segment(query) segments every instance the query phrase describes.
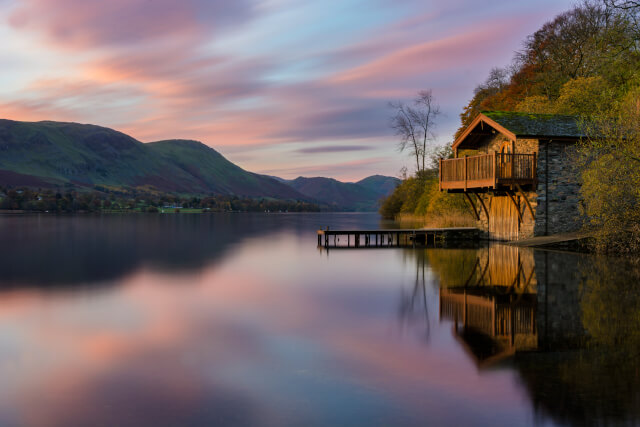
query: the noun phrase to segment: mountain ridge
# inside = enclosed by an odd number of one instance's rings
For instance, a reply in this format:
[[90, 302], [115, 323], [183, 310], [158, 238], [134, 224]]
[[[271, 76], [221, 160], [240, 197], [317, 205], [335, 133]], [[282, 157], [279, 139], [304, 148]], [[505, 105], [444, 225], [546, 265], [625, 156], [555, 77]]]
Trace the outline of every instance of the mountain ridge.
[[[306, 199], [306, 197], [285, 185], [265, 176], [249, 172], [232, 163], [215, 150], [198, 141], [186, 140], [167, 140], [148, 143], [143, 143], [119, 131], [96, 125], [49, 121], [33, 122], [21, 122], [2, 119], [0, 123], [0, 170], [32, 177], [52, 186], [91, 188], [97, 185], [131, 188], [151, 188], [159, 191], [192, 194], [214, 194], [253, 197], [260, 196], [287, 199]], [[198, 159], [190, 163], [184, 159]]]
[[319, 202], [334, 210], [375, 210], [380, 197], [387, 195], [400, 182], [395, 178], [374, 175], [354, 183], [345, 183], [332, 178], [318, 177], [289, 180], [250, 172], [231, 162], [216, 150], [199, 141], [187, 139], [171, 139], [145, 143], [117, 130], [90, 124], [51, 121], [27, 122], [0, 119], [0, 185], [76, 189], [94, 189], [98, 187], [116, 187], [195, 195], [229, 195], [253, 198], [261, 197]]

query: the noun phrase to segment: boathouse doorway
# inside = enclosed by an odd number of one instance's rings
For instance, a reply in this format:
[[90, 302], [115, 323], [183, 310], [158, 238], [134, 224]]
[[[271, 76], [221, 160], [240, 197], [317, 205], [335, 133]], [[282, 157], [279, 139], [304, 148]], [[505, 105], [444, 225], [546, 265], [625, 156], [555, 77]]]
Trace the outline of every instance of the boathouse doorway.
[[490, 198], [489, 233], [491, 239], [506, 240], [517, 240], [519, 235], [520, 225], [517, 204], [519, 204], [518, 196], [514, 197], [515, 205], [509, 196], [495, 196]]

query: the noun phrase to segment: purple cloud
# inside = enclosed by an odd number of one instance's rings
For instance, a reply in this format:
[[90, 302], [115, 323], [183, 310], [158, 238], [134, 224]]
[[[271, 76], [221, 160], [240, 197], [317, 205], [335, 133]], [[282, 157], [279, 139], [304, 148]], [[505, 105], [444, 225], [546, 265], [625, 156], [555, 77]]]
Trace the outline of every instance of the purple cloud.
[[316, 147], [302, 148], [294, 151], [297, 153], [304, 154], [327, 153], [348, 152], [361, 151], [365, 151], [372, 150], [372, 147], [355, 145], [328, 145], [324, 146], [318, 146]]
[[221, 1], [207, 0], [155, 0], [151, 2], [146, 0], [61, 0], [53, 2], [48, 0], [23, 0], [10, 17], [10, 24], [15, 27], [33, 29], [46, 35], [51, 41], [64, 47], [100, 47], [109, 46], [126, 47], [154, 40], [208, 34], [235, 27], [248, 21], [253, 14], [253, 4], [248, 0]]

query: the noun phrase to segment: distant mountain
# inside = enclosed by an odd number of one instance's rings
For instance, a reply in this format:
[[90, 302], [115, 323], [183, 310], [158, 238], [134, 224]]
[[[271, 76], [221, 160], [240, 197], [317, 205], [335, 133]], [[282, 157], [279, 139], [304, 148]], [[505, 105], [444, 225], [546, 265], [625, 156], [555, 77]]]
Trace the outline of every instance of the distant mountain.
[[152, 189], [164, 192], [173, 192], [187, 194], [205, 194], [234, 195], [246, 197], [270, 197], [284, 199], [309, 199], [290, 186], [269, 177], [246, 171], [226, 159], [213, 149], [199, 142], [183, 140], [171, 140], [145, 144], [129, 136], [111, 129], [92, 125], [46, 121], [40, 122], [23, 122], [0, 120], [0, 184], [18, 186], [89, 188], [96, 186]]
[[399, 184], [400, 184], [401, 180], [397, 178], [393, 177], [386, 176], [380, 175], [372, 175], [355, 183], [359, 185], [369, 189], [383, 196], [387, 196], [392, 193]]
[[360, 211], [375, 211], [378, 207], [379, 200], [393, 191], [400, 181], [398, 178], [375, 175], [364, 179], [356, 183], [344, 183], [331, 178], [317, 177], [310, 178], [300, 177], [293, 180], [283, 180], [283, 181], [302, 194], [325, 204], [335, 210]]

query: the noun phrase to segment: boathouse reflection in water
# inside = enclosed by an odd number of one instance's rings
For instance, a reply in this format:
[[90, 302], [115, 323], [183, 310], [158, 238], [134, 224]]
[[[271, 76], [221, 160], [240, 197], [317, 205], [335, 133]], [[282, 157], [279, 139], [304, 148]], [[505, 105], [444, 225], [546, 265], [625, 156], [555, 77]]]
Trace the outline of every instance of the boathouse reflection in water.
[[477, 257], [471, 272], [462, 286], [456, 283], [444, 284], [440, 291], [440, 318], [454, 321], [453, 331], [455, 335], [480, 366], [487, 365], [514, 354], [518, 351], [537, 349], [538, 339], [536, 320], [537, 296], [535, 270], [535, 264], [532, 252], [521, 252], [517, 248], [506, 246], [492, 246], [477, 251]]
[[479, 249], [427, 249], [417, 256], [425, 258], [439, 285], [439, 322], [452, 322], [452, 333], [480, 369], [497, 368], [515, 369], [534, 406], [536, 417], [543, 421], [547, 416], [560, 424], [592, 425], [629, 424], [629, 420], [640, 421], [640, 315], [640, 274], [634, 262], [581, 254], [541, 251], [502, 245], [493, 245]]
[[[439, 304], [441, 321], [453, 321], [453, 334], [481, 368], [523, 351], [556, 350], [578, 349], [584, 346], [588, 336], [582, 324], [580, 298], [581, 263], [575, 254], [568, 254], [564, 257], [554, 254], [551, 262], [548, 253], [504, 245], [493, 245], [475, 250], [452, 250], [445, 253], [426, 253], [431, 268], [435, 271], [440, 283]], [[457, 264], [460, 268], [452, 268]]]

